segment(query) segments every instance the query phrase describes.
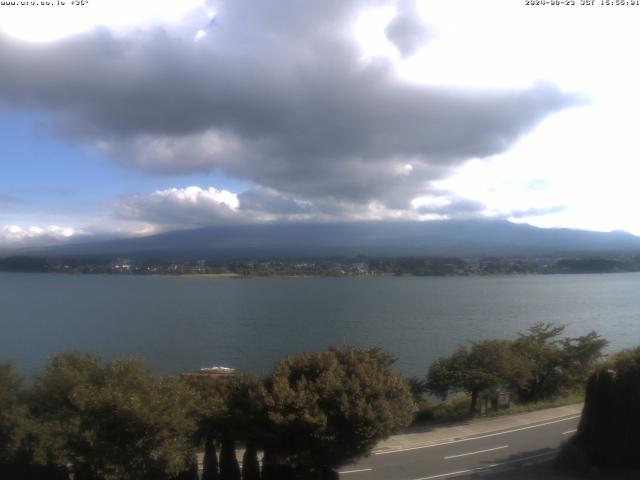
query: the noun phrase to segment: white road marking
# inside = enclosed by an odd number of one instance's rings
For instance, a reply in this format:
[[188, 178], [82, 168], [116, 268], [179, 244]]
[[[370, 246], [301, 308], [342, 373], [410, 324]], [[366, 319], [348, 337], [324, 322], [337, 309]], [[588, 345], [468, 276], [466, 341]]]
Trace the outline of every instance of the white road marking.
[[366, 468], [364, 469], [352, 470], [344, 471], [340, 471], [337, 473], [342, 474], [347, 474], [363, 472], [370, 471], [373, 469], [371, 468]]
[[574, 430], [569, 430], [565, 432], [562, 432], [561, 435], [565, 435], [573, 433], [577, 431], [577, 429], [572, 429]]
[[465, 442], [487, 438], [526, 430], [545, 426], [575, 419], [580, 417], [580, 415], [576, 415], [556, 420], [534, 425], [532, 425], [515, 429], [478, 436], [448, 441], [432, 444], [386, 451], [374, 452], [374, 455], [383, 455], [428, 448], [457, 443]]
[[504, 445], [502, 446], [496, 447], [479, 451], [472, 452], [454, 455], [444, 457], [445, 460], [462, 457], [472, 455], [488, 452], [503, 449], [508, 448], [508, 445]]
[[516, 459], [481, 467], [472, 468], [470, 469], [452, 472], [413, 479], [414, 480], [429, 480], [448, 477], [456, 476], [479, 471], [487, 470], [509, 464], [524, 462], [538, 458], [555, 454], [557, 452], [546, 452], [548, 453], [539, 454], [519, 459]]

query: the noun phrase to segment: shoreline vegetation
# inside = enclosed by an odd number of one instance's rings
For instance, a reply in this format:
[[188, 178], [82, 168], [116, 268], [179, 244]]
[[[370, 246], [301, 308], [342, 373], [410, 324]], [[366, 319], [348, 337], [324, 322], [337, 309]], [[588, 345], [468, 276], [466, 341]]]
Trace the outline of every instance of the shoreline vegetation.
[[166, 275], [218, 279], [268, 277], [301, 278], [315, 277], [428, 276], [441, 277], [566, 274], [595, 273], [623, 273], [640, 272], [640, 255], [633, 254], [620, 255], [579, 255], [571, 257], [536, 257], [530, 256], [502, 257], [353, 257], [283, 259], [279, 258], [233, 260], [214, 260], [206, 259], [175, 261], [145, 259], [93, 257], [89, 258], [51, 258], [27, 256], [0, 257], [0, 272], [87, 274], [149, 275]]
[[563, 393], [556, 397], [529, 403], [511, 403], [507, 406], [494, 410], [490, 410], [477, 415], [469, 415], [469, 409], [471, 400], [468, 395], [462, 394], [441, 402], [430, 400], [423, 400], [418, 403], [413, 422], [406, 430], [419, 429], [430, 426], [468, 421], [473, 418], [479, 418], [488, 419], [501, 416], [512, 415], [583, 403], [585, 392], [583, 387]]
[[[331, 347], [325, 352], [300, 354], [280, 360], [268, 375], [236, 373], [213, 376], [204, 371], [177, 376], [152, 374], [138, 358], [123, 358], [105, 362], [94, 356], [71, 352], [52, 357], [43, 372], [27, 383], [8, 365], [0, 365], [0, 477], [45, 480], [68, 480], [71, 474], [78, 480], [196, 480], [198, 466], [196, 458], [203, 458], [205, 477], [223, 480], [271, 480], [275, 479], [336, 480], [335, 469], [369, 453], [379, 441], [410, 428], [477, 417], [520, 412], [579, 402], [588, 379], [604, 365], [602, 351], [608, 342], [593, 331], [577, 338], [563, 337], [564, 326], [540, 322], [513, 339], [485, 339], [457, 348], [450, 356], [436, 359], [422, 378], [407, 378], [392, 369], [396, 358], [380, 349], [363, 349], [353, 346]], [[249, 478], [238, 466], [237, 451], [244, 451], [243, 465], [254, 465]], [[256, 459], [262, 454], [262, 467]]]

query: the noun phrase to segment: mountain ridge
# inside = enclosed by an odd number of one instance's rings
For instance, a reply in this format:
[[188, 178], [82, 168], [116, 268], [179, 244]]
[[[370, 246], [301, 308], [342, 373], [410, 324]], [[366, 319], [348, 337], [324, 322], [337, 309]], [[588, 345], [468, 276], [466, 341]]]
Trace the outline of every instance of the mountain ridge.
[[479, 256], [502, 255], [558, 255], [574, 253], [619, 253], [625, 251], [640, 251], [640, 238], [626, 232], [601, 232], [567, 229], [544, 229], [525, 224], [517, 224], [502, 220], [457, 220], [418, 222], [397, 221], [338, 223], [281, 223], [207, 227], [189, 230], [176, 230], [148, 236], [68, 244], [46, 247], [23, 249], [20, 254], [55, 257], [68, 256], [98, 256], [184, 260], [200, 258], [236, 259], [276, 257], [386, 256], [436, 255]]

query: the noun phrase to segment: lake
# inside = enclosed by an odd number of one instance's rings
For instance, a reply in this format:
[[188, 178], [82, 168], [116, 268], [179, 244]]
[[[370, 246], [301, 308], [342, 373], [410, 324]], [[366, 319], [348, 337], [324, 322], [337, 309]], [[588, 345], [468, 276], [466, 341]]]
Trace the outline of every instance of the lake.
[[268, 372], [279, 358], [300, 352], [322, 350], [332, 344], [354, 344], [367, 347], [381, 347], [398, 356], [397, 369], [409, 375], [423, 375], [436, 357], [450, 354], [456, 346], [480, 338], [511, 338], [538, 321], [566, 323], [568, 335], [576, 336], [595, 330], [611, 342], [609, 352], [640, 344], [640, 274], [506, 276], [494, 277], [388, 277], [219, 279], [190, 277], [81, 275], [0, 273], [0, 361], [11, 360], [20, 372], [28, 374], [39, 371], [52, 354], [71, 349], [92, 353], [107, 358], [132, 354], [143, 357], [149, 367], [158, 372], [180, 372], [213, 365], [231, 366], [243, 371]]

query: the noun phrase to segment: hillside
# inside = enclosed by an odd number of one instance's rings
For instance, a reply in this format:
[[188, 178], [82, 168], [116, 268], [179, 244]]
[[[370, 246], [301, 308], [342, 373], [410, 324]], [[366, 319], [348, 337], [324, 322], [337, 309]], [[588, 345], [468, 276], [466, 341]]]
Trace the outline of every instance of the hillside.
[[565, 229], [547, 229], [495, 220], [468, 220], [463, 221], [413, 222], [323, 223], [304, 224], [300, 223], [227, 226], [187, 230], [173, 231], [152, 236], [73, 244], [25, 250], [23, 254], [53, 257], [64, 256], [123, 256], [142, 259], [153, 258], [180, 260], [204, 258], [304, 257], [352, 256], [361, 255], [448, 255], [467, 256], [490, 255], [559, 255], [573, 253], [610, 253], [640, 250], [640, 238], [624, 232], [607, 233]]

